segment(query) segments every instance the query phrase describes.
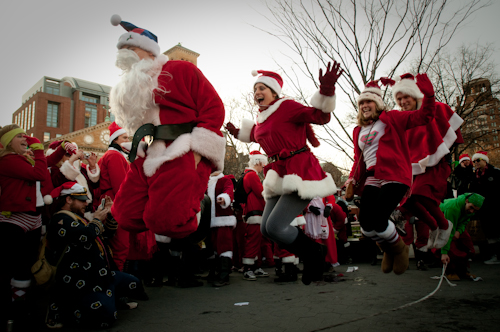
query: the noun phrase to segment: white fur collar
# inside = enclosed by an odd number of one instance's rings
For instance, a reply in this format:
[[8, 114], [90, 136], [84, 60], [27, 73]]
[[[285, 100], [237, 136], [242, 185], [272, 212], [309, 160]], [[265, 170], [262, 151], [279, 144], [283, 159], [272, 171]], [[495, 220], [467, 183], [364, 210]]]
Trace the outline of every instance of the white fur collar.
[[108, 150], [120, 152], [123, 157], [127, 160], [128, 160], [128, 155], [123, 152], [124, 151], [119, 151], [119, 150], [113, 147], [109, 147]]
[[259, 114], [257, 117], [257, 121], [258, 123], [262, 123], [266, 121], [268, 117], [272, 115], [280, 106], [282, 102], [289, 100], [294, 100], [291, 98], [281, 98], [276, 102], [265, 110], [260, 113]]
[[250, 170], [256, 172], [256, 173], [258, 172], [254, 169], [250, 167], [246, 167], [245, 170], [246, 171]]
[[210, 176], [208, 184], [207, 193], [211, 200], [211, 215], [212, 221], [214, 217], [215, 219], [215, 210], [216, 212], [215, 206], [216, 202], [215, 189], [217, 182], [220, 178], [224, 177], [224, 175], [222, 172], [219, 174], [214, 176]]

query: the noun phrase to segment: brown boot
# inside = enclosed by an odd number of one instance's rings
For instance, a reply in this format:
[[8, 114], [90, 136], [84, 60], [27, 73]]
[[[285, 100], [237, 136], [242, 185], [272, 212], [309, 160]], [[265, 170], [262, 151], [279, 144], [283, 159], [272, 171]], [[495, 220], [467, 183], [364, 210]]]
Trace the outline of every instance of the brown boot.
[[381, 269], [383, 273], [389, 273], [393, 270], [394, 260], [394, 256], [392, 253], [391, 246], [392, 245], [387, 242], [384, 242], [380, 243], [376, 243], [383, 252], [383, 257], [381, 265]]
[[404, 273], [408, 269], [409, 263], [409, 248], [400, 237], [399, 240], [391, 245], [391, 250], [394, 256], [394, 262], [393, 269], [395, 274], [399, 275]]

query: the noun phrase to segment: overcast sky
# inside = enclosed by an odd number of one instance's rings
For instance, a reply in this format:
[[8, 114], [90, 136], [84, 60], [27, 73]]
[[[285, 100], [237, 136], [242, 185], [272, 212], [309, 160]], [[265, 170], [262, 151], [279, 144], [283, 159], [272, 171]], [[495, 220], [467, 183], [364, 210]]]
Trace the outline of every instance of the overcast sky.
[[[45, 75], [59, 79], [69, 76], [113, 86], [119, 80], [119, 70], [114, 67], [117, 40], [124, 30], [121, 26], [115, 27], [110, 24], [110, 16], [118, 13], [124, 21], [128, 21], [157, 35], [162, 52], [180, 42], [185, 47], [201, 54], [198, 60], [198, 66], [211, 82], [224, 100], [240, 97], [242, 93], [250, 90], [255, 79], [250, 73], [252, 69], [279, 70], [273, 59], [284, 59], [281, 53], [287, 51], [277, 39], [253, 27], [255, 25], [270, 30], [271, 26], [261, 14], [268, 15], [267, 8], [258, 0], [187, 0], [183, 1], [155, 0], [132, 1], [128, 0], [28, 0], [2, 1], [0, 16], [4, 32], [0, 60], [1, 85], [0, 94], [3, 105], [0, 111], [0, 126], [12, 123], [12, 113], [20, 107], [23, 94]], [[473, 16], [456, 37], [452, 46], [457, 48], [460, 44], [478, 40], [482, 43], [491, 42], [498, 48], [500, 41], [498, 18], [500, 11], [500, 1], [495, 0], [492, 6]], [[496, 62], [500, 64], [500, 56], [496, 56]]]

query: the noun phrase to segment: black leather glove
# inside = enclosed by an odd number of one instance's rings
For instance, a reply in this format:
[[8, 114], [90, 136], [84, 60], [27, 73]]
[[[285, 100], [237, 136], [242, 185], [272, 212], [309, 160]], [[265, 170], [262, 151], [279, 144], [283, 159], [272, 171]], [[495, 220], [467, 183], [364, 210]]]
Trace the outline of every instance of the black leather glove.
[[309, 211], [317, 216], [321, 215], [320, 214], [320, 209], [318, 207], [314, 206], [310, 205], [312, 206], [309, 206]]
[[324, 217], [327, 218], [330, 216], [332, 208], [331, 206], [326, 206], [324, 210]]

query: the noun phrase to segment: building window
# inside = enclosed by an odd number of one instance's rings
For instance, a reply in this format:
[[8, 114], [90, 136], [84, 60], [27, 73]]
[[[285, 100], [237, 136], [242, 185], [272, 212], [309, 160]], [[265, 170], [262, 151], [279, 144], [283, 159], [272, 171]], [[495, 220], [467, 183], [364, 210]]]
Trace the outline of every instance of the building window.
[[94, 103], [99, 103], [100, 98], [96, 96], [84, 94], [82, 94], [81, 100], [84, 101]]
[[44, 132], [43, 141], [45, 142], [50, 140], [50, 132]]
[[96, 105], [88, 104], [86, 104], [85, 111], [85, 128], [95, 126], [97, 123], [97, 109]]
[[56, 138], [58, 138], [62, 136], [62, 134], [56, 134]]
[[31, 105], [29, 105], [28, 113], [26, 130], [29, 130], [31, 127]]
[[496, 122], [494, 122], [492, 123], [491, 124], [492, 127], [496, 127]]
[[19, 116], [15, 115], [14, 122], [16, 124], [18, 124], [18, 117]]
[[53, 87], [47, 86], [45, 89], [47, 93], [53, 94], [55, 95], [59, 95], [59, 91], [60, 91], [58, 87]]
[[35, 121], [35, 102], [33, 102], [32, 107], [32, 120], [31, 127], [34, 127], [35, 123], [34, 125]]
[[58, 127], [59, 109], [59, 104], [55, 103], [49, 102], [47, 108], [47, 117], [46, 126], [48, 127], [52, 127], [56, 128]]

